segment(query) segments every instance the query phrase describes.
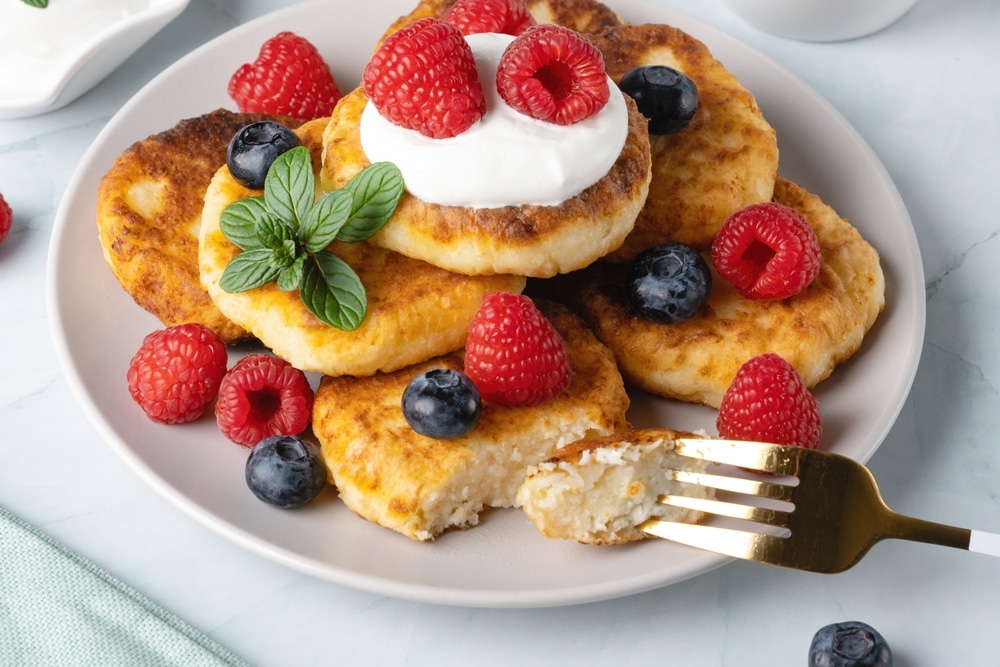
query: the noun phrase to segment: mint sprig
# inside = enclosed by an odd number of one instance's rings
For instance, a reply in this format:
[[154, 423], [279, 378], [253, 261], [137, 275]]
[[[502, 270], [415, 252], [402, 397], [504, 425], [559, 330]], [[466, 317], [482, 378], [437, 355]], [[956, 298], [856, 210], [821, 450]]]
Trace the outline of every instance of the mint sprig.
[[24, 3], [33, 7], [42, 8], [46, 8], [48, 5], [48, 0], [23, 0]]
[[305, 306], [321, 321], [339, 329], [351, 331], [359, 327], [367, 314], [367, 297], [361, 280], [349, 265], [326, 248], [335, 240], [356, 242], [368, 239], [382, 228], [395, 211], [404, 189], [401, 172], [392, 163], [380, 162], [365, 167], [341, 189], [327, 192], [317, 201], [315, 197], [315, 179], [309, 149], [300, 145], [280, 155], [268, 170], [263, 195], [231, 202], [220, 216], [220, 228], [227, 239], [242, 250], [227, 265], [220, 279], [220, 288], [229, 293], [245, 292], [275, 281], [281, 291], [297, 290]]

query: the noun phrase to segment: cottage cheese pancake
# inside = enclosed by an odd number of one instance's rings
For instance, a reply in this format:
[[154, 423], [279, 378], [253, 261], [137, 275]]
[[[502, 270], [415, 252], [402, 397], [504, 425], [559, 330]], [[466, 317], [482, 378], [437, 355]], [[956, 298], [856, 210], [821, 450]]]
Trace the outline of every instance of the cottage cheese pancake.
[[690, 320], [673, 324], [654, 324], [635, 315], [627, 305], [624, 290], [625, 265], [596, 265], [579, 274], [577, 298], [585, 318], [601, 339], [613, 349], [624, 376], [639, 387], [660, 395], [717, 407], [741, 364], [764, 351], [777, 353], [795, 367], [808, 387], [813, 387], [856, 352], [884, 306], [884, 277], [877, 253], [850, 224], [816, 196], [780, 177], [776, 184], [774, 200], [799, 210], [816, 232], [823, 256], [819, 276], [800, 294], [783, 300], [754, 301], [741, 298], [732, 286], [714, 273], [712, 293], [705, 308]]
[[637, 526], [652, 518], [695, 523], [702, 518], [702, 513], [657, 503], [659, 495], [670, 494], [705, 499], [715, 496], [709, 487], [674, 481], [672, 471], [705, 472], [706, 462], [674, 454], [674, 438], [694, 436], [665, 429], [647, 429], [622, 434], [584, 439], [560, 449], [544, 461], [529, 468], [526, 478], [517, 495], [518, 504], [545, 537], [575, 540], [585, 544], [610, 545], [645, 539], [649, 536]]
[[[198, 264], [198, 239], [205, 191], [216, 170], [225, 163], [228, 144], [237, 131], [247, 124], [272, 117], [259, 114], [244, 114], [218, 110], [202, 116], [181, 121], [175, 127], [138, 142], [122, 153], [101, 181], [98, 193], [97, 224], [105, 261], [126, 292], [142, 307], [160, 319], [164, 326], [196, 321], [210, 327], [228, 341], [248, 337], [247, 332], [222, 314], [201, 285]], [[302, 122], [282, 117], [281, 122], [294, 127]]]
[[[283, 292], [273, 283], [244, 293], [226, 293], [218, 284], [226, 265], [240, 250], [226, 239], [219, 226], [220, 215], [229, 203], [258, 193], [239, 185], [224, 166], [217, 172], [207, 190], [201, 228], [200, 261], [202, 283], [223, 314], [252, 333], [274, 352], [299, 369], [333, 375], [369, 375], [379, 371], [391, 371], [463, 347], [469, 323], [486, 293], [494, 291], [519, 292], [524, 286], [524, 278], [509, 276], [473, 277], [459, 275], [366, 243], [335, 242], [330, 249], [353, 268], [365, 286], [369, 303], [367, 316], [356, 331], [342, 331], [319, 321], [304, 305], [296, 292]], [[311, 122], [297, 130], [304, 146], [310, 147], [317, 168], [326, 119]]]
[[541, 461], [562, 446], [587, 436], [609, 434], [627, 428], [625, 416], [629, 401], [612, 355], [567, 308], [539, 300], [538, 305], [564, 338], [574, 377], [565, 392], [549, 402], [529, 407], [503, 407], [486, 402], [478, 425], [467, 435], [453, 440], [439, 440], [419, 435], [408, 426], [401, 409], [401, 397], [410, 379], [429, 368], [463, 369], [462, 353], [450, 354], [392, 373], [363, 378], [325, 377], [321, 382], [314, 402], [313, 429], [320, 442], [331, 478], [344, 502], [359, 516], [418, 540], [430, 540], [448, 530], [475, 526], [484, 507], [512, 507], [528, 466]]
[[619, 260], [631, 259], [643, 249], [669, 241], [678, 241], [700, 248], [708, 247], [723, 223], [732, 213], [746, 205], [771, 200], [777, 170], [778, 154], [775, 132], [764, 118], [752, 94], [712, 55], [704, 44], [679, 29], [666, 25], [631, 24], [607, 28], [588, 36], [604, 54], [607, 72], [617, 82], [633, 67], [648, 65], [665, 65], [681, 71], [694, 81], [698, 88], [700, 107], [689, 126], [674, 135], [650, 135], [653, 174], [648, 197], [631, 233], [611, 258]]
[[[488, 95], [486, 117], [462, 135], [447, 139], [427, 139], [415, 131], [390, 126], [373, 111], [361, 86], [344, 98], [335, 109], [326, 133], [322, 176], [325, 187], [339, 187], [372, 161], [389, 160], [399, 165], [408, 188], [393, 217], [370, 242], [456, 272], [471, 274], [507, 273], [542, 278], [584, 267], [619, 246], [631, 229], [648, 191], [650, 160], [646, 123], [630, 98], [625, 97], [612, 85], [612, 100], [595, 116], [567, 127], [536, 120], [509, 110], [498, 95]], [[476, 53], [484, 90], [496, 90], [488, 66], [497, 67], [497, 35], [473, 35], [469, 41]], [[592, 149], [586, 149], [588, 139], [595, 139]]]
[[[583, 33], [595, 32], [607, 26], [621, 25], [622, 21], [615, 11], [595, 0], [526, 0], [525, 4], [537, 23], [552, 23], [568, 27]], [[401, 28], [422, 18], [431, 17], [440, 17], [456, 0], [421, 0], [413, 11], [394, 22], [384, 34], [382, 38]]]

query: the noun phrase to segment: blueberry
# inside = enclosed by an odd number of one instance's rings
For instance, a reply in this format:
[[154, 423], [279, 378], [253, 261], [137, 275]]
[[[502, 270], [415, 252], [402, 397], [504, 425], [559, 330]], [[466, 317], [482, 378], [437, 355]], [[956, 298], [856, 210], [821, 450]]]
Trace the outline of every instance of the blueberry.
[[284, 509], [298, 508], [307, 504], [317, 496], [326, 484], [327, 471], [319, 446], [306, 439], [293, 436], [270, 436], [257, 443], [251, 451], [245, 467], [245, 476], [248, 487], [260, 500]]
[[891, 667], [893, 663], [892, 653], [885, 639], [870, 626], [862, 622], [853, 621], [827, 625], [817, 631], [810, 646], [808, 663], [810, 667]]
[[670, 243], [645, 250], [636, 257], [626, 275], [626, 296], [633, 310], [642, 317], [654, 322], [668, 324], [684, 321], [692, 317], [702, 309], [710, 296], [712, 285], [712, 276], [707, 263], [699, 253], [689, 246], [679, 243]]
[[227, 165], [233, 177], [244, 186], [254, 189], [262, 189], [268, 170], [276, 158], [283, 153], [300, 145], [298, 137], [290, 128], [273, 121], [260, 121], [246, 126], [239, 130], [230, 142], [227, 152]]
[[699, 96], [696, 84], [688, 77], [675, 69], [664, 66], [644, 66], [634, 68], [627, 72], [619, 83], [620, 89], [634, 99], [639, 110], [649, 121], [649, 133], [654, 135], [671, 134], [681, 131], [690, 123], [699, 106]]
[[461, 437], [471, 431], [478, 422], [482, 408], [481, 396], [475, 385], [467, 375], [458, 371], [447, 369], [433, 369], [416, 376], [409, 383], [402, 396], [402, 408], [405, 419], [416, 432], [432, 438], [449, 439]]

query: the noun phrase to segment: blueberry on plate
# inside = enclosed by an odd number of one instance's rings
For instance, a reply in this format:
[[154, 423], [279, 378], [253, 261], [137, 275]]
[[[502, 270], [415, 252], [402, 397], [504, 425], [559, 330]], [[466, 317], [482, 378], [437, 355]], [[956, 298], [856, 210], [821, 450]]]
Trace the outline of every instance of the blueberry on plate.
[[470, 378], [463, 373], [450, 369], [432, 369], [418, 375], [411, 380], [404, 391], [401, 402], [403, 414], [409, 425], [418, 433], [425, 436], [440, 439], [451, 439], [461, 437], [471, 431], [479, 421], [482, 405], [480, 393]]
[[233, 177], [244, 186], [253, 189], [263, 189], [268, 170], [278, 156], [287, 151], [300, 145], [299, 137], [289, 128], [275, 121], [260, 121], [245, 126], [239, 130], [230, 142], [227, 151], [227, 165]]
[[707, 263], [700, 253], [689, 246], [679, 243], [669, 243], [645, 250], [636, 257], [626, 274], [626, 297], [631, 307], [639, 316], [657, 323], [670, 324], [690, 319], [702, 309], [710, 296], [712, 285], [712, 275]]
[[853, 621], [827, 625], [817, 631], [809, 648], [809, 667], [891, 667], [893, 663], [892, 652], [886, 641], [879, 633], [866, 623]]
[[327, 471], [319, 446], [309, 440], [294, 436], [270, 436], [257, 443], [249, 455], [245, 468], [246, 483], [255, 496], [264, 502], [286, 510], [304, 506], [314, 499], [326, 485]]
[[638, 109], [649, 121], [649, 133], [654, 135], [673, 134], [686, 128], [697, 112], [699, 105], [699, 96], [696, 84], [684, 74], [670, 67], [659, 65], [634, 67], [619, 81], [619, 88], [635, 100]]

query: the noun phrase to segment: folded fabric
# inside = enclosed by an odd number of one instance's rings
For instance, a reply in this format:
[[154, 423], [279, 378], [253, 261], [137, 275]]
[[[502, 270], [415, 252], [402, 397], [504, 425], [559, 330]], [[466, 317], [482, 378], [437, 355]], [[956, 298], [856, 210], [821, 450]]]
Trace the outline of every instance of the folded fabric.
[[103, 667], [127, 666], [214, 667], [248, 667], [247, 663], [208, 637], [99, 567], [0, 507], [0, 664], [22, 667], [99, 665]]

